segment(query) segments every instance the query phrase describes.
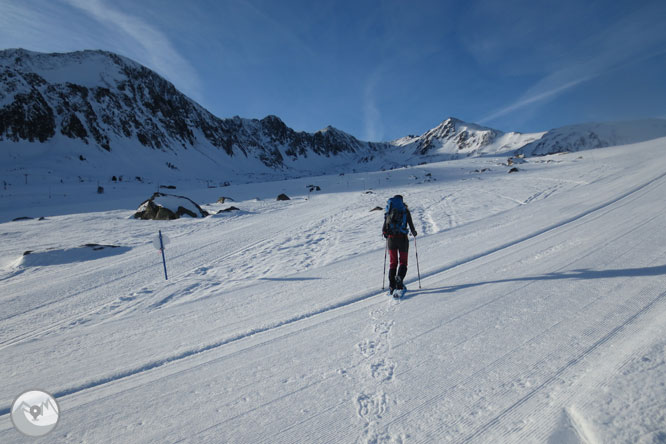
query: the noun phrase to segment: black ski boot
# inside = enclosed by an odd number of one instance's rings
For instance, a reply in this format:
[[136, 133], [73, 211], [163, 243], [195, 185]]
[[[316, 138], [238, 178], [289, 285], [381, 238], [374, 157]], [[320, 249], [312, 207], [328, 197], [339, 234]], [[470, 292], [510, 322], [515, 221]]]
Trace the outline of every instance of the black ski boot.
[[392, 296], [395, 298], [399, 298], [403, 296], [406, 291], [406, 288], [403, 283], [402, 278], [403, 277], [397, 276], [396, 277], [396, 289], [392, 292]]

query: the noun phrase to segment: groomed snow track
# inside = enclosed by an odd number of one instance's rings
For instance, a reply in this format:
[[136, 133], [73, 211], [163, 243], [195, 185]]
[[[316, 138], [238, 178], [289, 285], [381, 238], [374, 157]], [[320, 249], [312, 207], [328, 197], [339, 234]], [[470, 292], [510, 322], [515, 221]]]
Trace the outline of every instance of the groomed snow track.
[[[377, 249], [276, 280], [261, 280], [217, 295], [214, 289], [198, 298], [176, 304], [170, 295], [149, 295], [124, 316], [60, 331], [57, 325], [38, 327], [31, 333], [7, 334], [0, 347], [5, 354], [44, 375], [38, 363], [55, 362], [49, 389], [61, 403], [63, 423], [52, 436], [57, 441], [132, 442], [555, 442], [555, 437], [567, 436], [570, 442], [604, 442], [608, 436], [588, 419], [592, 402], [624, 369], [660, 341], [666, 328], [663, 277], [666, 272], [666, 218], [662, 196], [666, 195], [666, 176], [657, 164], [622, 179], [612, 175], [586, 186], [578, 196], [562, 193], [418, 239], [423, 289], [418, 290], [412, 262], [407, 298], [394, 302], [369, 279], [381, 273], [382, 249]], [[19, 442], [8, 418], [7, 392], [0, 413], [0, 441]], [[17, 366], [4, 361], [0, 369], [16, 377], [8, 389], [14, 391], [34, 379], [17, 377]], [[254, 241], [225, 255], [245, 254]], [[344, 276], [344, 290], [330, 290]]]

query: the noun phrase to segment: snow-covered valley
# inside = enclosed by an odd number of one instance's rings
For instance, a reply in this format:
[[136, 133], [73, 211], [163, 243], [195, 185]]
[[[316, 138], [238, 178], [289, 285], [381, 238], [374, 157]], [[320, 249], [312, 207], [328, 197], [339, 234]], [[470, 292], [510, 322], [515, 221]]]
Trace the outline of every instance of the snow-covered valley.
[[[209, 188], [197, 182], [176, 182], [174, 193], [191, 198], [212, 214], [231, 205], [240, 209], [199, 219], [144, 221], [130, 217], [158, 185], [133, 181], [103, 183], [105, 194], [96, 194], [92, 183], [18, 181], [0, 197], [0, 375], [0, 442], [28, 442], [12, 426], [9, 416], [11, 401], [24, 390], [39, 388], [54, 394], [61, 407], [60, 424], [43, 442], [539, 442], [562, 443], [663, 442], [666, 436], [666, 234], [665, 230], [666, 138], [629, 145], [525, 159], [511, 175], [506, 156], [476, 157], [385, 171], [314, 177]], [[398, 192], [406, 198], [419, 234], [411, 244], [406, 298], [394, 301], [382, 291], [385, 240], [381, 237], [382, 211], [370, 211]], [[165, 281], [160, 254], [152, 245], [159, 229], [171, 239], [165, 250], [169, 279]], [[275, 201], [278, 193], [286, 193], [292, 200]], [[214, 203], [224, 195], [234, 201]], [[24, 215], [35, 219], [11, 221]]]

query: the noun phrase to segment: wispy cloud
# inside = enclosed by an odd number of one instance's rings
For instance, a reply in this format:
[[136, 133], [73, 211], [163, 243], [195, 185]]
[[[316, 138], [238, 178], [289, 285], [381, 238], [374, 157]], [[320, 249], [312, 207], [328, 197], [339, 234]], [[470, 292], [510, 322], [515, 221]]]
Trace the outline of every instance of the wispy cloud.
[[158, 29], [137, 16], [119, 10], [101, 0], [64, 0], [65, 3], [87, 14], [106, 27], [117, 33], [124, 43], [126, 50], [124, 54], [148, 66], [175, 83], [177, 87], [198, 101], [202, 98], [200, 81], [196, 71], [192, 66], [174, 47], [166, 35]]
[[377, 87], [381, 78], [382, 68], [381, 66], [373, 71], [367, 79], [364, 86], [363, 97], [364, 134], [365, 140], [372, 141], [379, 141], [383, 139], [384, 134], [384, 130], [382, 122], [382, 116], [377, 103]]
[[266, 12], [254, 5], [251, 1], [245, 0], [240, 0], [234, 3], [239, 7], [234, 9], [234, 17], [242, 16], [264, 28], [273, 31], [269, 34], [284, 47], [311, 58], [318, 58], [317, 53], [290, 27], [276, 19]]
[[479, 124], [486, 124], [498, 118], [532, 105], [545, 102], [553, 99], [559, 95], [572, 88], [601, 74], [601, 72], [592, 73], [585, 75], [566, 81], [563, 78], [569, 77], [563, 72], [557, 72], [543, 79], [534, 86], [529, 89], [523, 96], [511, 104], [494, 112], [479, 120]]
[[478, 122], [484, 124], [531, 106], [542, 105], [564, 93], [586, 82], [618, 68], [633, 64], [662, 52], [666, 42], [666, 35], [663, 31], [663, 21], [666, 17], [666, 8], [659, 2], [653, 2], [623, 18], [599, 34], [589, 37], [572, 50], [568, 58], [561, 60], [559, 69], [555, 69], [526, 90], [521, 96], [512, 103], [491, 113]]
[[374, 141], [379, 141], [383, 136], [383, 131], [381, 127], [381, 115], [374, 96], [373, 87], [367, 85], [364, 98], [364, 136], [365, 140]]

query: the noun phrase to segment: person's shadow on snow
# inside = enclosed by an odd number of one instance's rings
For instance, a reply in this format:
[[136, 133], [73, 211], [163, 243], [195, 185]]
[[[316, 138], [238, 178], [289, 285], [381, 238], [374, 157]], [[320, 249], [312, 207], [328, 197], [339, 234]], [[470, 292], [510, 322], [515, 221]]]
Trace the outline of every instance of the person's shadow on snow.
[[476, 282], [464, 284], [439, 287], [437, 288], [423, 288], [407, 292], [402, 298], [404, 300], [425, 294], [453, 293], [464, 289], [499, 283], [516, 282], [544, 281], [548, 280], [579, 279], [583, 280], [609, 278], [630, 277], [640, 277], [666, 275], [666, 265], [659, 265], [661, 266], [635, 268], [602, 270], [582, 269], [578, 269], [561, 272], [555, 272], [541, 275]]

